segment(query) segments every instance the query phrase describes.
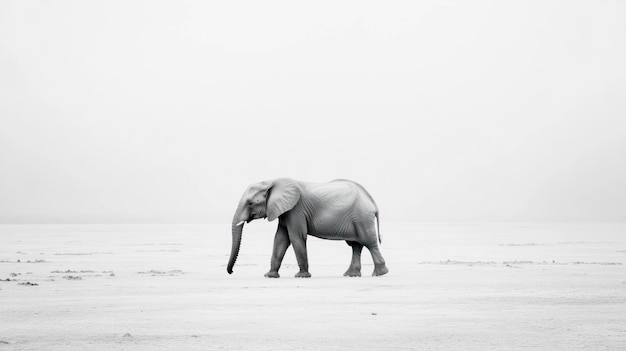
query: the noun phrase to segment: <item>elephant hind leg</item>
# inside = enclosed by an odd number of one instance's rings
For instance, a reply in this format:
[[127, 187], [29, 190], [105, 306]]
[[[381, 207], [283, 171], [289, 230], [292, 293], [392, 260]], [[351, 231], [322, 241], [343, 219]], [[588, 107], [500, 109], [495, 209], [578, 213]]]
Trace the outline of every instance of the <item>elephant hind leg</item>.
[[374, 276], [380, 276], [388, 273], [388, 269], [383, 258], [377, 243], [375, 242], [374, 244], [366, 246], [371, 254], [374, 262], [375, 268], [372, 274]]
[[352, 247], [352, 259], [350, 265], [348, 269], [344, 274], [344, 276], [357, 277], [361, 277], [361, 254], [363, 247], [363, 245], [355, 241], [348, 241], [347, 239], [346, 243]]
[[355, 222], [355, 227], [359, 240], [371, 253], [375, 268], [372, 274], [374, 276], [380, 276], [388, 273], [388, 269], [383, 258], [379, 248], [378, 242], [376, 225], [373, 216], [368, 220], [360, 222]]

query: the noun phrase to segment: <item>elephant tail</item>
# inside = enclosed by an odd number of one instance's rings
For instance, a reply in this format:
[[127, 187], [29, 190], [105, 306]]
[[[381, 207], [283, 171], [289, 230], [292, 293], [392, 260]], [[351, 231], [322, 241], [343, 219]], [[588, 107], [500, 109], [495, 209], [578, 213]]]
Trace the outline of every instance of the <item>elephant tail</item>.
[[375, 213], [376, 220], [377, 226], [378, 240], [380, 244], [382, 244], [380, 230], [379, 219], [379, 215], [378, 208]]

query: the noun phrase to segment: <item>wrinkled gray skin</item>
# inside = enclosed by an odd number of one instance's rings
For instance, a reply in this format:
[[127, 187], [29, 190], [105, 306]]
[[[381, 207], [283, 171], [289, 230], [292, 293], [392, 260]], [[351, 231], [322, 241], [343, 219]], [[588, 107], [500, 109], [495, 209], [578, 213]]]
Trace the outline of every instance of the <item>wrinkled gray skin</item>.
[[298, 181], [288, 178], [282, 178], [260, 182], [250, 185], [242, 196], [232, 221], [232, 249], [226, 272], [231, 274], [239, 252], [244, 223], [248, 223], [255, 219], [266, 218], [270, 221], [279, 219], [277, 231], [275, 235], [270, 270], [264, 276], [271, 278], [279, 278], [278, 272], [287, 248], [293, 245], [300, 271], [294, 276], [306, 278], [310, 277], [306, 246], [307, 234], [325, 239], [338, 240], [345, 240], [352, 249], [352, 259], [349, 267], [343, 276], [361, 276], [361, 254], [363, 246], [367, 247], [371, 254], [375, 265], [373, 276], [385, 275], [388, 271], [378, 246], [377, 233], [378, 209], [373, 199], [361, 185], [348, 180], [337, 180], [326, 183], [311, 183]]

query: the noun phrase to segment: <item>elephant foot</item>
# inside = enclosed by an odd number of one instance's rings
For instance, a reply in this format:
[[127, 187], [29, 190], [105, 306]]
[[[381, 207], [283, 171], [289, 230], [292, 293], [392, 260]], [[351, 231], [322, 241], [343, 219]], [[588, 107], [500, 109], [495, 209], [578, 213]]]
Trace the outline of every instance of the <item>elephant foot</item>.
[[297, 278], [310, 278], [311, 276], [312, 275], [308, 272], [299, 272], [294, 276]]
[[361, 273], [360, 270], [353, 269], [349, 269], [342, 275], [349, 277], [361, 277]]
[[276, 271], [271, 271], [266, 273], [263, 275], [267, 278], [279, 278], [280, 276], [278, 272]]
[[375, 268], [372, 274], [372, 276], [381, 276], [389, 272], [385, 264], [380, 264], [382, 265], [375, 265]]

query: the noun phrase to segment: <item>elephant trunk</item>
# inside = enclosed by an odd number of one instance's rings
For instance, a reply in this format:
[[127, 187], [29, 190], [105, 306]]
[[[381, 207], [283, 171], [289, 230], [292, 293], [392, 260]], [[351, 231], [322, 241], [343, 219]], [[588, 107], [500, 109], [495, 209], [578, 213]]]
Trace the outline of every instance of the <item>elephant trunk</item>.
[[247, 208], [245, 205], [245, 199], [246, 198], [242, 197], [233, 218], [232, 227], [232, 244], [230, 257], [227, 268], [227, 273], [232, 274], [234, 265], [238, 256], [239, 251], [241, 242], [244, 223], [248, 218], [248, 213]]
[[233, 271], [233, 267], [236, 261], [239, 251], [242, 237], [243, 223], [237, 226], [235, 222], [232, 225], [232, 245], [230, 257], [227, 268], [227, 272], [232, 275]]

